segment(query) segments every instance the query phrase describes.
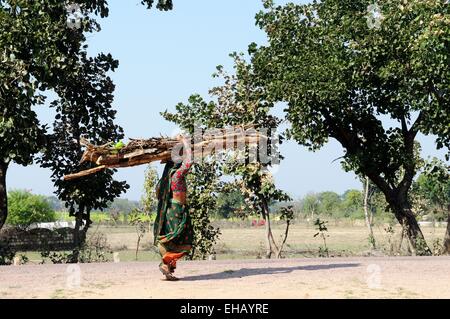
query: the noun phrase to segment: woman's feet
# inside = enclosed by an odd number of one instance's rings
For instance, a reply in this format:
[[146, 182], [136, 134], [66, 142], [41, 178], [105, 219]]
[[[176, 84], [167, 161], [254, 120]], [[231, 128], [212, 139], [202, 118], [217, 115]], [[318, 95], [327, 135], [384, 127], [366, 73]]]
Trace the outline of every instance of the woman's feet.
[[159, 268], [162, 273], [166, 278], [166, 280], [171, 281], [178, 281], [179, 279], [173, 275], [174, 269], [174, 268], [168, 266], [168, 265], [161, 263], [159, 266]]

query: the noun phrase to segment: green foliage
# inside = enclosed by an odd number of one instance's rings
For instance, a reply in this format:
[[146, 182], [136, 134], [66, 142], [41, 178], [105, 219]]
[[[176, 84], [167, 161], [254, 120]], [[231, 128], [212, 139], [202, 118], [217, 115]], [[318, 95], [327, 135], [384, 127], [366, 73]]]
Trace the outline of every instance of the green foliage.
[[314, 218], [314, 215], [319, 213], [319, 207], [320, 203], [319, 199], [319, 195], [314, 193], [308, 193], [304, 198], [300, 199], [300, 208], [303, 213], [308, 216], [311, 216], [311, 218]]
[[58, 197], [63, 201], [71, 216], [76, 216], [78, 221], [85, 220], [87, 228], [91, 224], [90, 215], [91, 210], [101, 210], [106, 208], [108, 204], [128, 188], [127, 183], [113, 180], [113, 170], [108, 170], [88, 177], [70, 181], [64, 181], [62, 176], [92, 167], [92, 164], [80, 163], [83, 151], [80, 145], [81, 137], [87, 138], [91, 142], [98, 145], [122, 138], [122, 129], [114, 124], [116, 111], [112, 109], [114, 85], [106, 72], [116, 69], [118, 62], [109, 55], [101, 54], [94, 58], [88, 58], [86, 51], [81, 51], [79, 60], [74, 68], [76, 72], [67, 76], [64, 81], [60, 82], [57, 92], [60, 98], [53, 102], [52, 106], [56, 108], [57, 114], [53, 127], [53, 133], [49, 135], [47, 147], [41, 159], [41, 165], [53, 171], [52, 177]]
[[135, 209], [130, 213], [129, 217], [129, 221], [130, 225], [134, 226], [136, 230], [137, 236], [136, 252], [135, 255], [136, 260], [138, 260], [138, 256], [140, 245], [141, 239], [145, 236], [146, 232], [150, 230], [149, 214], [148, 212], [143, 214], [141, 210], [137, 209]]
[[[104, 142], [121, 137], [119, 128], [112, 123], [116, 112], [111, 110], [113, 83], [106, 75], [109, 70], [117, 68], [118, 63], [110, 55], [100, 54], [94, 58], [87, 57], [86, 35], [100, 29], [96, 16], [106, 17], [108, 13], [107, 3], [103, 0], [75, 0], [70, 3], [79, 6], [80, 23], [75, 27], [68, 22], [72, 14], [64, 1], [43, 0], [36, 3], [23, 0], [1, 0], [0, 5], [0, 51], [2, 63], [0, 69], [0, 104], [2, 111], [0, 118], [0, 134], [4, 142], [0, 147], [0, 164], [6, 166], [12, 161], [24, 165], [31, 164], [36, 153], [45, 148], [45, 153], [41, 162], [43, 167], [51, 168], [53, 172], [52, 179], [57, 189], [57, 196], [66, 202], [71, 214], [75, 215], [75, 208], [79, 209], [79, 219], [84, 218], [89, 223], [89, 210], [105, 208], [106, 203], [122, 192], [126, 184], [113, 181], [111, 172], [100, 173], [94, 178], [73, 182], [62, 181], [62, 175], [87, 167], [79, 164], [81, 153], [79, 142], [82, 133], [94, 142]], [[55, 108], [57, 113], [52, 134], [46, 137], [47, 127], [40, 125], [33, 107], [44, 104], [50, 94], [57, 98], [49, 104]], [[2, 216], [6, 215], [7, 208], [5, 202], [1, 202], [3, 195], [0, 191], [0, 227]]]
[[220, 234], [220, 229], [216, 228], [211, 225], [211, 213], [217, 210], [217, 204], [216, 195], [220, 190], [223, 184], [219, 182], [220, 174], [218, 171], [218, 164], [214, 161], [208, 162], [196, 163], [191, 169], [188, 179], [188, 205], [194, 231], [193, 246], [189, 256], [192, 259], [206, 259], [210, 255], [214, 253], [214, 246]]
[[232, 216], [245, 204], [244, 197], [240, 191], [234, 188], [231, 188], [230, 191], [223, 191], [218, 194], [217, 199], [217, 210], [216, 215], [220, 218], [228, 218]]
[[333, 211], [333, 209], [338, 208], [338, 210], [341, 204], [341, 199], [339, 195], [334, 192], [323, 192], [319, 194], [319, 203], [320, 201], [319, 211], [324, 215], [331, 215]]
[[341, 203], [341, 208], [344, 213], [344, 217], [363, 218], [364, 218], [363, 205], [363, 194], [361, 191], [357, 190], [348, 190], [348, 191], [344, 193], [342, 202]]
[[281, 206], [277, 213], [280, 215], [280, 220], [284, 220], [290, 223], [294, 218], [294, 207], [293, 205], [290, 205], [286, 206]]
[[[324, 0], [302, 5], [290, 3], [282, 6], [275, 6], [273, 1], [264, 1], [265, 9], [256, 16], [257, 24], [268, 35], [268, 44], [264, 46], [250, 45], [249, 49], [255, 77], [254, 82], [264, 88], [270, 101], [287, 103], [287, 119], [293, 124], [288, 134], [298, 142], [314, 150], [320, 149], [332, 137], [344, 147], [344, 167], [370, 178], [383, 193], [397, 219], [408, 231], [409, 240], [413, 243], [423, 236], [411, 210], [407, 197], [418, 166], [414, 155], [415, 139], [418, 133], [435, 134], [437, 148], [450, 147], [449, 120], [450, 87], [447, 80], [450, 76], [450, 7], [447, 0], [428, 1], [414, 0], [401, 3], [397, 0], [387, 0], [378, 3], [382, 17], [379, 28], [373, 28], [368, 21], [370, 14], [367, 7], [373, 4], [373, 0]], [[382, 122], [383, 115], [391, 118], [395, 124], [391, 125]]]
[[[284, 137], [275, 131], [282, 121], [269, 113], [272, 104], [266, 100], [265, 91], [253, 85], [252, 66], [245, 62], [241, 55], [235, 53], [230, 56], [234, 59], [235, 76], [225, 72], [221, 66], [217, 67], [217, 73], [213, 76], [223, 79], [223, 85], [215, 87], [209, 91], [214, 101], [206, 102], [200, 95], [192, 95], [189, 99], [188, 104], [179, 103], [176, 107], [176, 113], [163, 112], [164, 118], [179, 125], [189, 133], [193, 133], [196, 129], [221, 129], [238, 125], [253, 125], [254, 129], [265, 129], [269, 140], [276, 139], [282, 141]], [[242, 150], [231, 152], [221, 157], [212, 159], [212, 163], [202, 167], [198, 167], [198, 180], [194, 180], [193, 184], [198, 192], [194, 194], [190, 193], [189, 198], [205, 198], [206, 206], [214, 194], [214, 186], [198, 187], [205, 180], [213, 181], [212, 174], [221, 175], [226, 175], [234, 177], [233, 185], [237, 186], [245, 199], [245, 205], [241, 205], [239, 213], [242, 216], [249, 213], [259, 213], [270, 223], [269, 215], [270, 211], [269, 206], [272, 202], [290, 200], [288, 195], [275, 187], [274, 181], [268, 169], [273, 163], [269, 160], [278, 160], [278, 143], [269, 143], [267, 150], [267, 159], [259, 156], [252, 161], [251, 147], [247, 146]], [[209, 171], [208, 175], [200, 175], [203, 170]], [[207, 207], [212, 208], [216, 201]], [[206, 212], [200, 209], [201, 215]]]
[[323, 241], [323, 246], [319, 246], [319, 257], [329, 257], [329, 251], [327, 246], [326, 239], [326, 238], [330, 236], [327, 234], [328, 230], [327, 225], [328, 221], [323, 221], [319, 218], [315, 220], [314, 226], [316, 226], [317, 232], [314, 236], [315, 237], [321, 237]]
[[[340, 195], [334, 192], [330, 192], [310, 193], [299, 199], [297, 203], [298, 211], [301, 215], [300, 216], [314, 220], [315, 216], [324, 216], [336, 218], [364, 219], [363, 200], [363, 194], [360, 190], [351, 189]], [[386, 218], [385, 210], [387, 205], [383, 199], [385, 197], [380, 193], [381, 198], [378, 196], [372, 196], [370, 199], [370, 208], [373, 214], [384, 219]]]
[[145, 175], [144, 188], [144, 192], [141, 199], [141, 204], [144, 211], [150, 214], [156, 210], [157, 206], [156, 186], [159, 179], [158, 174], [155, 168], [151, 165], [149, 165], [146, 170]]
[[44, 196], [36, 195], [26, 191], [16, 190], [8, 193], [9, 209], [9, 215], [7, 219], [7, 224], [23, 227], [27, 227], [34, 223], [47, 222], [52, 222], [56, 220], [55, 212]]
[[439, 220], [443, 220], [447, 218], [450, 208], [450, 175], [448, 166], [443, 162], [435, 158], [430, 161], [426, 162], [424, 170], [415, 182], [413, 186], [413, 190], [412, 194], [413, 200], [417, 206], [418, 210], [423, 212], [422, 213], [434, 215]]

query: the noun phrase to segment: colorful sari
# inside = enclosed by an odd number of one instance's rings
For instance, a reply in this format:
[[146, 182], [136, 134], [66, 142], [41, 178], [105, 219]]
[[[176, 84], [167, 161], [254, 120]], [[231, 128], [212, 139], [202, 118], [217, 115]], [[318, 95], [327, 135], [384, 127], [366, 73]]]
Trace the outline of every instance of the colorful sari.
[[183, 205], [174, 199], [171, 188], [171, 178], [177, 171], [181, 165], [175, 165], [172, 161], [166, 164], [163, 175], [158, 183], [157, 191], [158, 199], [158, 207], [154, 227], [154, 243], [159, 249], [162, 258], [162, 262], [168, 266], [170, 270], [176, 269], [176, 262], [191, 251], [193, 237], [193, 233], [191, 220], [186, 205]]

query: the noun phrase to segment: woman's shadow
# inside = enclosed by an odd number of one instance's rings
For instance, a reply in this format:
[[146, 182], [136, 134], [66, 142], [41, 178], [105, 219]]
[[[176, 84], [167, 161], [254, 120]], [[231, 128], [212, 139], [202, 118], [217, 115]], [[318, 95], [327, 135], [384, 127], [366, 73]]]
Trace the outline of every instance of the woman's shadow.
[[238, 270], [229, 270], [218, 273], [202, 275], [188, 276], [184, 277], [182, 281], [196, 281], [220, 279], [229, 279], [238, 278], [261, 275], [280, 274], [290, 273], [297, 270], [310, 271], [332, 269], [357, 267], [361, 264], [357, 263], [348, 263], [346, 264], [338, 264], [316, 265], [301, 266], [289, 267], [279, 267], [275, 268], [271, 267], [267, 268], [242, 268]]

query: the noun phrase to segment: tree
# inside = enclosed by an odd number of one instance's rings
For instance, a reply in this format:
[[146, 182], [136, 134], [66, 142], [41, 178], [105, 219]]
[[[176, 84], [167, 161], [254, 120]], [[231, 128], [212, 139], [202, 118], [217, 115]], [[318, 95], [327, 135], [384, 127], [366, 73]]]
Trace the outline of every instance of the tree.
[[52, 170], [52, 180], [56, 188], [56, 194], [65, 204], [69, 211], [70, 216], [74, 216], [76, 222], [74, 236], [75, 251], [72, 255], [74, 263], [78, 261], [78, 252], [86, 238], [86, 234], [91, 224], [90, 214], [93, 209], [106, 209], [108, 204], [128, 188], [127, 182], [120, 182], [113, 179], [114, 170], [105, 171], [88, 177], [70, 181], [64, 181], [63, 176], [83, 169], [92, 168], [92, 163], [79, 163], [83, 152], [80, 142], [83, 137], [96, 144], [103, 144], [123, 138], [122, 129], [114, 124], [116, 111], [112, 109], [114, 85], [107, 75], [108, 71], [113, 70], [118, 66], [118, 62], [109, 55], [101, 54], [94, 58], [89, 58], [86, 51], [80, 51], [78, 64], [73, 67], [74, 72], [61, 81], [55, 90], [60, 97], [51, 103], [56, 109], [57, 113], [53, 128], [53, 133], [48, 134], [46, 148], [40, 160], [42, 166]]
[[363, 199], [363, 195], [361, 191], [353, 189], [349, 189], [342, 196], [342, 200], [341, 200], [339, 209], [341, 210], [344, 217], [358, 218], [362, 218]]
[[371, 244], [373, 249], [376, 249], [376, 243], [375, 238], [373, 232], [373, 211], [369, 209], [369, 204], [371, 199], [374, 192], [374, 187], [371, 187], [370, 179], [367, 177], [365, 177], [364, 182], [364, 201], [363, 203], [364, 211], [366, 226], [368, 227], [369, 235], [369, 241]]
[[327, 191], [319, 194], [319, 210], [321, 214], [330, 216], [334, 213], [336, 213], [340, 210], [341, 200], [340, 196], [337, 193], [329, 191]]
[[219, 170], [218, 164], [213, 158], [200, 163], [196, 163], [191, 169], [188, 179], [188, 192], [189, 196], [188, 201], [189, 212], [192, 221], [194, 234], [193, 247], [188, 256], [192, 259], [206, 259], [210, 255], [214, 254], [214, 246], [220, 234], [220, 229], [212, 226], [210, 217], [212, 213], [217, 210], [217, 194], [222, 192], [223, 184], [220, 180], [221, 174]]
[[[275, 7], [272, 0], [264, 0], [266, 10], [257, 14], [257, 23], [268, 35], [268, 45], [259, 47], [255, 44], [250, 45], [249, 50], [256, 74], [254, 82], [267, 89], [271, 101], [282, 101], [287, 103], [287, 118], [293, 124], [289, 132], [292, 138], [313, 150], [319, 149], [332, 137], [344, 147], [344, 160], [346, 168], [368, 177], [383, 193], [394, 215], [405, 231], [416, 254], [431, 254], [418, 224], [408, 196], [417, 169], [414, 157], [414, 142], [418, 132], [436, 135], [437, 148], [450, 147], [449, 120], [450, 87], [448, 81], [450, 77], [450, 7], [447, 0], [426, 1], [414, 0], [401, 3], [396, 0], [386, 0], [378, 4], [379, 10], [370, 11], [374, 6], [372, 0], [326, 0], [304, 5], [289, 4]], [[390, 117], [396, 125], [382, 122], [381, 116]]]
[[314, 220], [314, 217], [318, 212], [320, 200], [319, 202], [319, 195], [315, 193], [308, 193], [302, 200], [302, 210], [308, 215], [310, 215], [311, 220]]
[[35, 155], [46, 146], [45, 135], [47, 127], [41, 124], [32, 108], [45, 102], [51, 93], [59, 89], [62, 83], [66, 83], [68, 78], [73, 79], [79, 69], [80, 51], [85, 40], [84, 32], [91, 32], [99, 27], [91, 15], [99, 15], [103, 17], [108, 14], [108, 9], [104, 0], [96, 1], [72, 0], [72, 8], [79, 8], [82, 17], [77, 18], [76, 28], [69, 20], [72, 12], [64, 1], [45, 0], [38, 3], [25, 0], [0, 0], [0, 53], [2, 62], [0, 66], [0, 134], [2, 141], [0, 148], [0, 229], [7, 217], [6, 179], [7, 168], [11, 162], [26, 166], [32, 163]]
[[223, 218], [229, 218], [235, 214], [240, 208], [244, 203], [244, 198], [241, 192], [237, 189], [234, 188], [229, 191], [223, 191], [218, 195], [217, 200], [217, 213], [218, 217]]
[[[44, 134], [47, 128], [40, 124], [36, 114], [32, 109], [33, 106], [42, 105], [45, 100], [45, 91], [54, 88], [60, 80], [62, 68], [70, 70], [73, 51], [78, 49], [79, 39], [66, 24], [67, 14], [64, 3], [59, 1], [42, 1], [38, 4], [23, 0], [0, 0], [0, 135], [2, 142], [0, 146], [0, 229], [7, 218], [7, 207], [6, 176], [8, 167], [11, 162], [26, 166], [33, 162], [33, 156], [44, 146]], [[90, 4], [89, 9], [93, 10], [102, 8], [101, 4], [97, 5]]]
[[443, 162], [434, 157], [432, 160], [426, 163], [424, 171], [417, 180], [413, 188], [415, 194], [425, 200], [424, 206], [433, 213], [441, 216], [447, 219], [447, 227], [444, 242], [443, 252], [450, 255], [450, 178], [449, 167]]
[[144, 191], [141, 199], [141, 203], [143, 211], [149, 214], [153, 213], [156, 209], [157, 205], [156, 186], [159, 179], [158, 174], [155, 168], [150, 164], [147, 168], [145, 172]]
[[9, 209], [9, 214], [7, 220], [7, 224], [26, 228], [34, 223], [47, 222], [53, 222], [56, 218], [55, 213], [50, 204], [44, 196], [35, 195], [27, 191], [15, 190], [8, 193]]
[[[275, 131], [282, 121], [268, 112], [272, 105], [265, 97], [266, 92], [253, 85], [252, 78], [253, 68], [243, 60], [242, 55], [234, 53], [230, 55], [234, 60], [235, 75], [230, 75], [224, 71], [223, 67], [219, 66], [214, 77], [221, 77], [224, 84], [210, 90], [210, 95], [216, 100], [207, 102], [200, 95], [192, 95], [187, 105], [182, 103], [178, 104], [174, 114], [167, 112], [163, 114], [166, 119], [180, 125], [190, 133], [194, 132], [195, 128], [208, 129], [221, 129], [238, 125], [252, 125], [252, 129], [266, 131], [267, 146], [246, 146], [234, 152], [224, 154], [221, 158], [220, 172], [226, 175], [236, 177], [235, 183], [240, 189], [245, 198], [247, 207], [244, 207], [244, 211], [260, 214], [266, 222], [266, 240], [267, 250], [266, 257], [269, 258], [274, 254], [279, 257], [279, 248], [273, 236], [271, 228], [270, 205], [273, 201], [291, 201], [290, 196], [275, 187], [274, 181], [269, 169], [271, 165], [278, 164], [279, 157], [277, 140], [282, 142], [283, 136]], [[261, 147], [265, 148], [265, 154], [261, 157]]]
[[[0, 52], [2, 63], [0, 67], [0, 135], [4, 141], [0, 147], [0, 228], [7, 217], [6, 177], [8, 167], [11, 161], [24, 165], [31, 164], [36, 153], [46, 148], [41, 160], [42, 166], [53, 169], [52, 179], [55, 184], [59, 198], [65, 201], [71, 215], [76, 217], [75, 243], [78, 247], [83, 238], [78, 231], [82, 226], [85, 235], [91, 222], [89, 217], [91, 209], [104, 209], [107, 203], [122, 193], [127, 187], [125, 183], [114, 181], [112, 177], [113, 171], [102, 172], [94, 177], [73, 182], [62, 181], [61, 177], [66, 174], [85, 167], [79, 164], [81, 153], [80, 139], [83, 135], [95, 143], [104, 143], [124, 137], [121, 128], [114, 124], [115, 112], [112, 108], [114, 85], [106, 73], [118, 67], [118, 62], [108, 54], [100, 54], [93, 58], [87, 55], [86, 34], [100, 30], [100, 26], [94, 17], [107, 17], [109, 12], [106, 0], [74, 0], [68, 5], [64, 1], [44, 0], [37, 3], [25, 0], [0, 0]], [[40, 124], [32, 107], [43, 104], [50, 93], [56, 94], [56, 98], [51, 104], [57, 111], [52, 134], [46, 136], [47, 127]], [[161, 1], [156, 6], [162, 10], [169, 10], [172, 5], [171, 1]], [[142, 1], [150, 8], [153, 1]]]

